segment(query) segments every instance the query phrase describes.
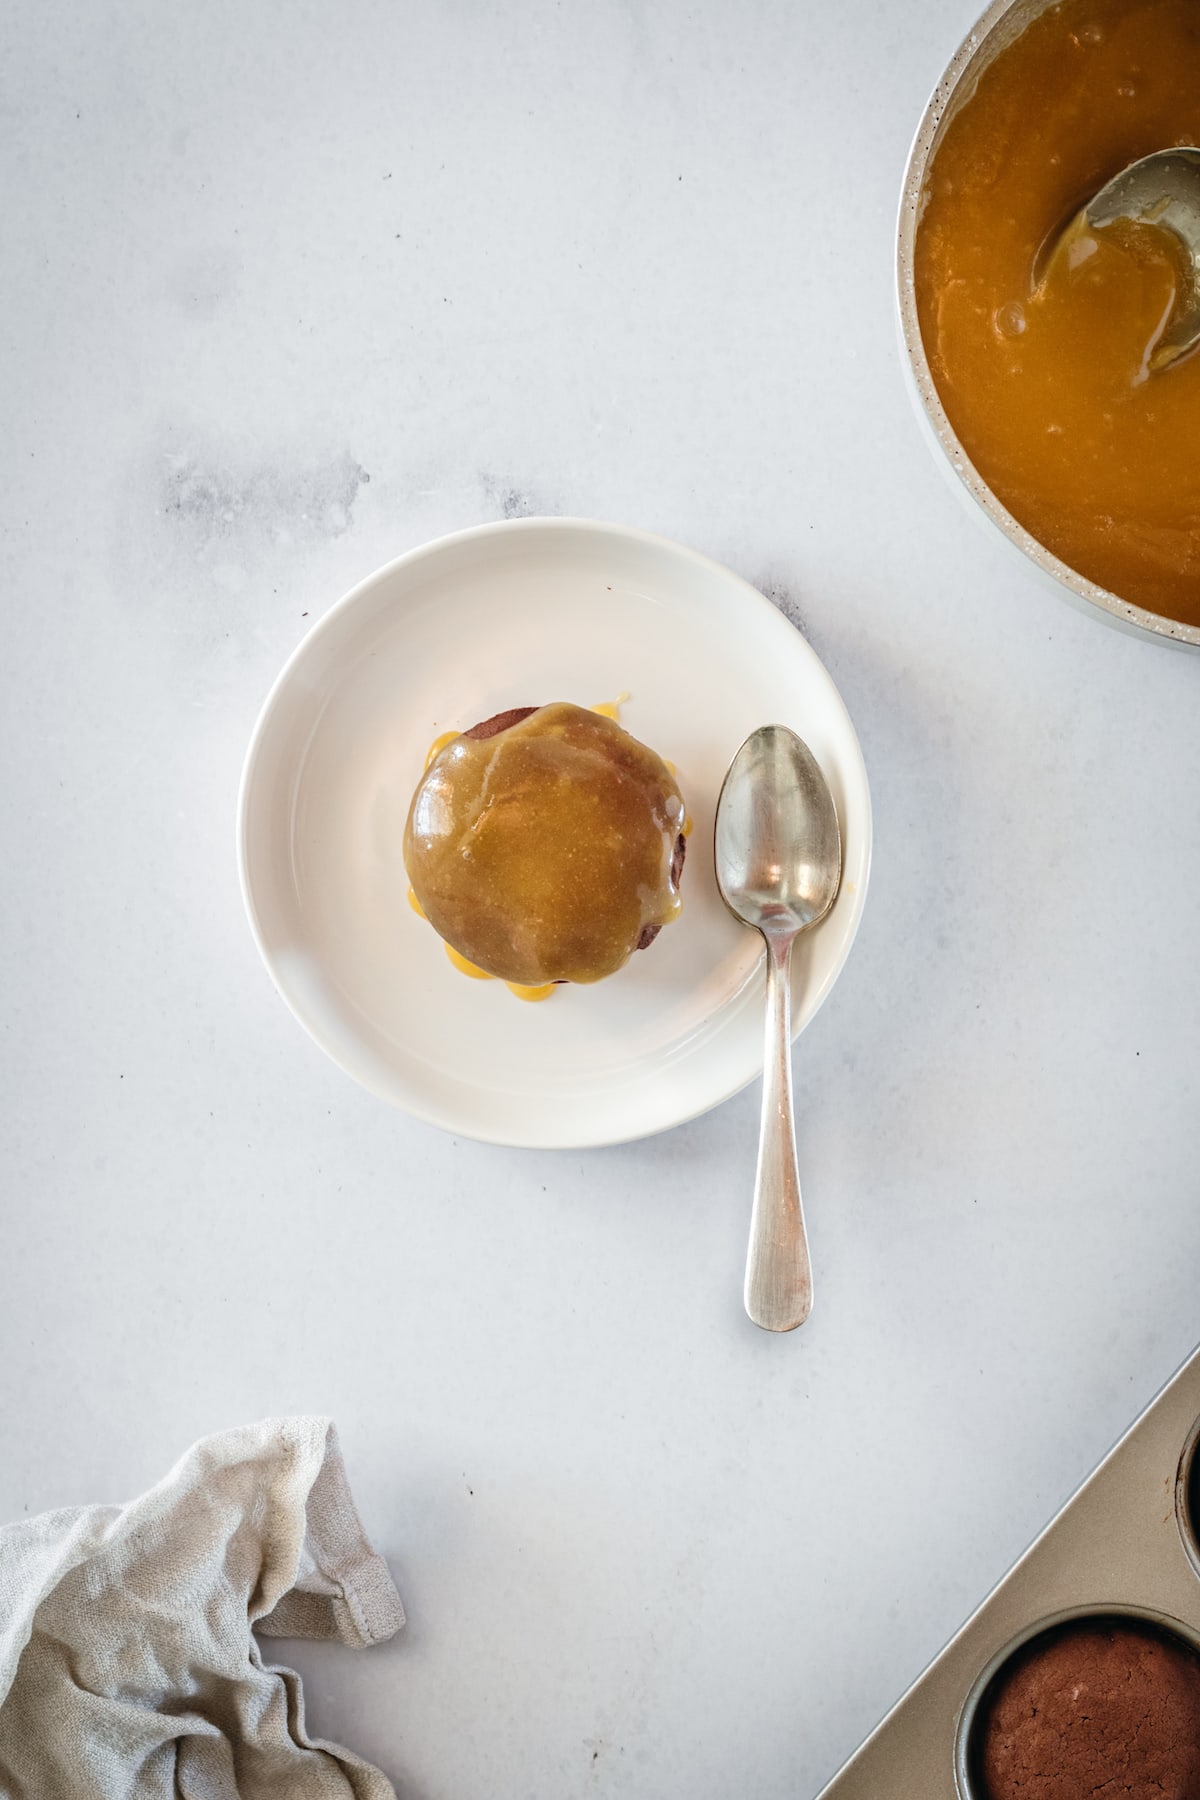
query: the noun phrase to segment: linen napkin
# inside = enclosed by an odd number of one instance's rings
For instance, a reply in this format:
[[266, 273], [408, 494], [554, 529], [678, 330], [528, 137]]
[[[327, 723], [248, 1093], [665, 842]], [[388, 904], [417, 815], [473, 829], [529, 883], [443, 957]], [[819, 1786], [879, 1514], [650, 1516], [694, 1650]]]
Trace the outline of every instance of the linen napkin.
[[255, 1635], [330, 1638], [360, 1648], [391, 1637], [405, 1620], [387, 1565], [367, 1541], [358, 1518], [330, 1419], [294, 1416], [245, 1426], [197, 1442], [157, 1486], [126, 1506], [94, 1506], [57, 1511], [0, 1528], [0, 1797], [11, 1800], [396, 1800], [387, 1777], [348, 1751], [306, 1735], [301, 1680], [290, 1670], [265, 1665]]

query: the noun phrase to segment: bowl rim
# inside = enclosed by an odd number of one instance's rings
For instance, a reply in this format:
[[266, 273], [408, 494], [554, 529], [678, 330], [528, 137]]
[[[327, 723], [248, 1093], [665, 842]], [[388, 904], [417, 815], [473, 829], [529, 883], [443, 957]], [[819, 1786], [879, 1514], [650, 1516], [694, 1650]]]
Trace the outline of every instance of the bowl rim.
[[914, 248], [921, 215], [924, 184], [946, 118], [966, 81], [980, 71], [980, 61], [999, 28], [1018, 10], [1027, 11], [1030, 23], [1056, 0], [993, 0], [958, 46], [933, 90], [915, 132], [901, 185], [896, 238], [896, 294], [899, 327], [907, 369], [916, 388], [916, 397], [949, 469], [982, 512], [1017, 550], [1086, 610], [1094, 610], [1119, 627], [1160, 641], [1200, 650], [1200, 627], [1164, 617], [1126, 600], [1081, 575], [1047, 549], [1008, 512], [971, 461], [950, 422], [934, 383], [920, 330], [914, 282]]
[[1194, 1510], [1193, 1500], [1200, 1502], [1200, 1416], [1189, 1430], [1180, 1454], [1175, 1483], [1175, 1504], [1176, 1518], [1185, 1551], [1196, 1575], [1200, 1578], [1200, 1504]]

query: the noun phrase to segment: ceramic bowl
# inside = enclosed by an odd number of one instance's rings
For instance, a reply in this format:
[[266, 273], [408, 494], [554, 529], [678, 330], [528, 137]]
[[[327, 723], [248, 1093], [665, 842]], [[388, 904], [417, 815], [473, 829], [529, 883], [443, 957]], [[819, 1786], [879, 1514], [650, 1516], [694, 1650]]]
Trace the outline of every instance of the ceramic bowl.
[[[768, 600], [733, 573], [684, 547], [628, 528], [581, 520], [526, 519], [473, 528], [404, 554], [337, 602], [297, 647], [267, 699], [247, 755], [239, 807], [238, 858], [250, 926], [279, 992], [318, 1045], [371, 1092], [458, 1135], [524, 1147], [571, 1148], [613, 1143], [666, 1129], [715, 1105], [759, 1075], [763, 1051], [762, 938], [732, 919], [716, 891], [712, 849], [714, 808], [726, 767], [747, 733], [777, 719], [805, 737], [829, 779], [843, 828], [844, 882], [832, 912], [807, 937], [793, 967], [793, 1025], [797, 1034], [811, 1019], [841, 972], [863, 913], [872, 831], [866, 771], [853, 726], [832, 680], [808, 644]], [[513, 706], [564, 698], [585, 705], [622, 698], [621, 724], [675, 763], [693, 826], [682, 884], [683, 911], [650, 950], [595, 987], [563, 988], [542, 1005], [523, 1005], [499, 982], [470, 981], [451, 966], [434, 931], [411, 910], [401, 849], [406, 813], [432, 739]]]

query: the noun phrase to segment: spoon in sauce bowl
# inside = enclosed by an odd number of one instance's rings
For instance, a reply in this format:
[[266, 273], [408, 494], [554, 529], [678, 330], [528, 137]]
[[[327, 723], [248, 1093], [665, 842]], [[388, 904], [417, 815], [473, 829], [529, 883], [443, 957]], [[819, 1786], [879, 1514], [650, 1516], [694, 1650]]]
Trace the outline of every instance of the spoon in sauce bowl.
[[1200, 148], [1177, 147], [1153, 153], [1132, 163], [1110, 180], [1061, 232], [1049, 242], [1034, 269], [1035, 286], [1042, 286], [1052, 262], [1070, 252], [1086, 232], [1110, 226], [1121, 220], [1154, 226], [1172, 235], [1180, 251], [1180, 289], [1172, 312], [1148, 359], [1148, 374], [1166, 367], [1200, 343]]
[[804, 742], [786, 727], [770, 724], [755, 731], [740, 748], [725, 777], [716, 811], [715, 856], [717, 883], [724, 902], [738, 920], [762, 932], [767, 948], [767, 1017], [760, 1141], [745, 1284], [745, 1306], [750, 1319], [767, 1330], [788, 1331], [803, 1323], [812, 1308], [812, 1273], [803, 1217], [795, 1141], [791, 1065], [791, 956], [796, 937], [826, 917], [842, 883], [842, 844], [835, 803], [821, 768]]

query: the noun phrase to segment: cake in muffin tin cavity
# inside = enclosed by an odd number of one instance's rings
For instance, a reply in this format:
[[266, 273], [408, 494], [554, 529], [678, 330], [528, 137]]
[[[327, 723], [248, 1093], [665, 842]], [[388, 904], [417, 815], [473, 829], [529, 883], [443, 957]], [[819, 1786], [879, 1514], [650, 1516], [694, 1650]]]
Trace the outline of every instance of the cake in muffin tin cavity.
[[1123, 1800], [1200, 1800], [1200, 1657], [1187, 1642], [1134, 1617], [1084, 1617], [1044, 1632], [1014, 1654], [998, 1673], [977, 1722], [972, 1786], [981, 1800], [1097, 1800], [1098, 1795]]

